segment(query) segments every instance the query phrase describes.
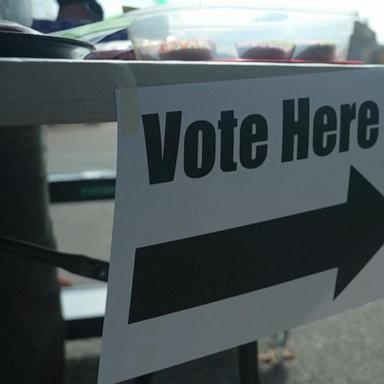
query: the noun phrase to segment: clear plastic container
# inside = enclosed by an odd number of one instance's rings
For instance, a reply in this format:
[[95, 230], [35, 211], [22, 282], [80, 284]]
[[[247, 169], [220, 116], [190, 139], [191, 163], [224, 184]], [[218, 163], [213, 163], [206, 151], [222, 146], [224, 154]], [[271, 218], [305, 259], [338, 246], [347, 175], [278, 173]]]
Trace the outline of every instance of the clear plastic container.
[[155, 7], [130, 13], [132, 20], [128, 28], [129, 37], [132, 41], [137, 59], [150, 60], [258, 60], [286, 61], [293, 60], [329, 62], [342, 61], [346, 59], [350, 37], [352, 33], [356, 14], [351, 12], [338, 12], [318, 11], [289, 8], [289, 9], [243, 5], [222, 5], [200, 2], [196, 4]]

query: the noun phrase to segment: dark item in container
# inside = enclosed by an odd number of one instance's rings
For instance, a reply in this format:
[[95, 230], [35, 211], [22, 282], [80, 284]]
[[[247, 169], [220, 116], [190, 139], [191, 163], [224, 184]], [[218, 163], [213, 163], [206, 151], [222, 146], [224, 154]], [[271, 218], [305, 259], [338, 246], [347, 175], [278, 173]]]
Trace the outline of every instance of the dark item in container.
[[290, 58], [292, 50], [287, 51], [279, 47], [267, 46], [255, 46], [253, 47], [247, 48], [240, 54], [240, 58], [245, 59], [257, 59], [278, 60], [286, 60]]
[[94, 48], [92, 45], [81, 41], [64, 38], [43, 35], [8, 32], [0, 32], [0, 57], [12, 57], [35, 58], [51, 58], [74, 59], [82, 59], [91, 52]]
[[336, 46], [333, 44], [314, 44], [306, 47], [299, 53], [293, 57], [296, 59], [309, 61], [328, 62], [332, 62], [336, 61]]
[[16, 23], [0, 20], [0, 57], [12, 57], [35, 58], [51, 58], [74, 59], [81, 59], [94, 50], [93, 45], [82, 41], [71, 39], [47, 35], [42, 34], [30, 28], [25, 27]]
[[161, 44], [159, 48], [158, 54], [159, 60], [170, 60], [193, 61], [208, 61], [213, 60], [214, 56], [213, 52], [215, 51], [215, 45], [212, 41], [204, 39], [190, 39], [188, 40], [180, 40], [168, 41]]
[[163, 52], [159, 54], [160, 60], [172, 60], [193, 61], [209, 61], [213, 59], [212, 51], [207, 48], [181, 48], [179, 49], [175, 49]]
[[121, 50], [117, 49], [115, 50], [111, 50], [95, 51], [90, 54], [85, 58], [88, 60], [128, 60], [136, 60], [136, 58], [133, 50]]

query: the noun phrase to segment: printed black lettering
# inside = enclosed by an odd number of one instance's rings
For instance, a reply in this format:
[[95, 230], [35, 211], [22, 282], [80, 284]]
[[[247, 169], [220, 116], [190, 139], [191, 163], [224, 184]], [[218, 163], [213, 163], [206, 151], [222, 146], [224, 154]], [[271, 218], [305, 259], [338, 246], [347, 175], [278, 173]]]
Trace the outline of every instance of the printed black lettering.
[[[184, 148], [184, 170], [186, 175], [191, 178], [199, 178], [207, 175], [212, 169], [215, 163], [216, 139], [215, 127], [210, 122], [201, 120], [203, 121], [197, 121], [190, 124], [185, 133]], [[199, 141], [201, 141], [201, 146], [199, 145]], [[200, 155], [200, 161], [199, 161], [199, 153]], [[200, 136], [201, 140], [198, 140]]]
[[345, 152], [349, 150], [350, 140], [350, 130], [352, 121], [356, 119], [356, 103], [351, 104], [347, 104], [341, 105], [340, 114], [340, 133], [339, 152]]
[[161, 183], [173, 181], [175, 173], [178, 152], [182, 115], [182, 111], [166, 112], [166, 118], [164, 138], [164, 143], [162, 144], [159, 114], [147, 114], [142, 116], [145, 138], [148, 166], [149, 180], [151, 184]]
[[221, 169], [225, 172], [235, 171], [237, 168], [237, 164], [234, 160], [234, 130], [237, 126], [238, 122], [236, 118], [234, 118], [234, 111], [222, 111], [221, 114], [221, 118], [218, 123], [218, 129], [221, 130], [221, 152], [220, 165]]
[[258, 167], [265, 161], [267, 154], [268, 147], [266, 143], [255, 145], [257, 143], [265, 142], [268, 138], [268, 127], [266, 119], [260, 115], [256, 114], [247, 116], [242, 122], [240, 130], [240, 161], [243, 167], [250, 169]]
[[315, 154], [319, 156], [325, 156], [330, 154], [334, 149], [336, 145], [337, 137], [337, 118], [336, 111], [332, 107], [328, 106], [323, 106], [316, 111], [314, 116], [313, 127], [313, 149]]
[[[283, 101], [283, 134], [282, 157], [282, 162], [287, 162], [296, 159], [304, 159], [308, 157], [309, 135], [309, 126], [310, 98], [299, 98], [297, 105], [297, 114], [295, 114], [295, 100], [293, 99]], [[295, 142], [297, 142], [297, 148], [295, 152]]]
[[373, 146], [376, 142], [378, 138], [379, 130], [378, 123], [379, 125], [379, 111], [378, 107], [376, 103], [372, 101], [366, 101], [360, 106], [358, 116], [358, 143], [360, 147], [365, 149]]

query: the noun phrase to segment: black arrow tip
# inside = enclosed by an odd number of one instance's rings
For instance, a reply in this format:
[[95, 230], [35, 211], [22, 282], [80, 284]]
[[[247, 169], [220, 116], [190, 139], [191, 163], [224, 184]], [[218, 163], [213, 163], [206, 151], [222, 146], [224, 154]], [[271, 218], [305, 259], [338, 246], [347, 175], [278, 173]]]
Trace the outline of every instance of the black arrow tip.
[[360, 272], [380, 248], [383, 244], [384, 240], [384, 197], [376, 188], [353, 167], [351, 167], [348, 197], [348, 202], [346, 206], [348, 220], [352, 229], [345, 239], [348, 243], [342, 251], [343, 256], [338, 267], [338, 272], [334, 294], [334, 301]]

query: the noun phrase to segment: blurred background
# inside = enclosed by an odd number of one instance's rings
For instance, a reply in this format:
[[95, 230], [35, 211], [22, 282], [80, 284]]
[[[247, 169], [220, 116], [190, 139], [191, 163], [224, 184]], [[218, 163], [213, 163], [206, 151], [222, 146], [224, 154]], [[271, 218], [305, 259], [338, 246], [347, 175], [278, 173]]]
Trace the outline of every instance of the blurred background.
[[[380, 43], [384, 42], [384, 24], [383, 20], [384, 10], [384, 4], [376, 0], [338, 0], [337, 2], [330, 0], [315, 1], [293, 0], [281, 0], [279, 1], [271, 1], [265, 2], [269, 5], [274, 4], [303, 7], [307, 8], [312, 7], [318, 7], [334, 9], [348, 10], [357, 12], [361, 20], [368, 23], [371, 29], [376, 32], [377, 38]], [[98, 0], [103, 9], [105, 17], [109, 17], [122, 14], [122, 5], [141, 8], [160, 4], [187, 3], [188, 0], [121, 0]], [[44, 19], [53, 20], [57, 17], [58, 7], [56, 0], [32, 0], [33, 14], [34, 18], [39, 19]], [[251, 4], [261, 4], [261, 1], [247, 0]], [[237, 1], [233, 4], [246, 3], [243, 1]]]
[[[384, 303], [382, 301], [294, 330], [287, 344], [294, 350], [287, 365], [277, 363], [271, 355], [262, 361], [262, 383], [280, 383], [305, 384], [309, 383], [360, 384], [365, 383], [382, 384], [384, 373], [382, 358], [384, 354], [384, 321]], [[117, 127], [115, 122], [99, 124], [57, 125], [43, 127], [47, 175], [78, 174], [90, 171], [116, 171]], [[58, 249], [63, 252], [78, 253], [109, 261], [112, 232], [114, 201], [110, 200], [51, 204], [50, 213]], [[355, 25], [353, 42], [350, 47], [354, 59], [370, 62], [373, 52], [384, 43], [384, 5], [376, 0], [335, 0], [309, 1], [298, 0], [264, 1], [234, 1], [234, 4], [269, 5], [275, 4], [284, 7], [335, 9], [355, 13], [359, 21]], [[96, 383], [100, 338], [87, 338], [83, 340], [66, 341], [66, 384]], [[112, 18], [123, 14], [122, 7], [144, 8], [159, 5], [189, 2], [181, 0], [92, 0], [102, 9], [93, 8], [90, 19], [80, 17], [82, 24]], [[204, 372], [209, 379], [232, 384], [236, 382], [235, 371], [229, 360], [213, 358], [212, 363], [223, 376], [212, 378], [207, 371], [207, 366], [198, 362], [190, 364], [180, 370], [184, 383], [196, 383], [195, 372]], [[59, 4], [66, 1], [48, 0], [31, 0], [32, 16], [35, 21], [42, 21], [39, 25], [43, 27], [52, 26], [47, 22], [55, 22], [59, 15]], [[69, 285], [69, 291], [74, 287], [99, 285], [104, 290], [95, 297], [96, 306], [96, 315], [102, 313], [105, 300], [105, 285], [60, 270], [61, 285]], [[77, 310], [76, 303], [72, 302], [70, 309], [63, 307], [65, 317]], [[90, 301], [84, 301], [79, 303], [84, 310], [95, 307]], [[59, 27], [71, 28], [79, 23], [64, 21]], [[262, 340], [262, 351], [270, 349], [270, 340]], [[167, 376], [160, 375], [155, 382], [169, 383]], [[374, 59], [378, 63], [383, 63], [384, 57]]]

